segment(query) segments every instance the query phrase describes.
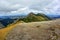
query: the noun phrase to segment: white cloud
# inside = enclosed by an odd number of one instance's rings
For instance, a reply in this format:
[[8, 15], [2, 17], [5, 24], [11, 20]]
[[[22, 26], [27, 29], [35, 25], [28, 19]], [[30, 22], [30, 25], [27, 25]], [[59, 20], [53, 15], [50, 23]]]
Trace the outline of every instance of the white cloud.
[[[60, 1], [58, 0], [54, 0], [51, 4], [46, 6], [43, 10], [48, 14], [60, 15]], [[58, 11], [59, 9], [59, 13]]]
[[13, 4], [5, 0], [1, 0], [0, 3], [0, 12], [8, 12], [15, 11], [22, 7], [22, 5], [18, 4]]
[[[51, 13], [60, 13], [59, 10], [60, 12], [59, 8], [60, 10], [60, 1], [58, 0], [0, 0], [0, 13], [3, 13], [1, 15], [7, 14], [7, 15], [14, 13], [12, 14], [16, 14], [25, 13], [23, 12], [27, 13], [33, 11], [34, 12], [38, 12], [49, 13], [53, 14]], [[9, 13], [10, 14], [8, 14], [8, 13]]]
[[51, 2], [47, 0], [37, 0], [39, 1], [35, 0], [1, 0], [0, 3], [0, 10], [3, 11], [15, 11], [21, 8], [21, 7], [25, 8], [23, 7], [29, 6], [29, 8], [36, 9], [42, 8], [43, 7], [47, 5], [47, 3]]

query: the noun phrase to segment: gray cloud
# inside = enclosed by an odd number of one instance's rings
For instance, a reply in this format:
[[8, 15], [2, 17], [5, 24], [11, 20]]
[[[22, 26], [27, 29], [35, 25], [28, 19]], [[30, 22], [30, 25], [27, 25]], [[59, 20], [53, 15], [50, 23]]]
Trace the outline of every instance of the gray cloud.
[[[54, 1], [50, 0], [0, 0], [0, 13], [9, 13], [10, 11], [10, 14], [14, 13], [14, 12], [19, 13], [20, 10], [20, 13], [22, 9], [22, 13], [24, 9], [26, 12], [26, 6], [28, 9], [28, 11], [34, 10], [35, 12], [35, 10], [40, 11], [47, 12], [47, 13], [51, 11], [56, 12], [54, 11], [58, 12], [58, 9], [57, 7], [56, 7], [57, 9], [55, 9], [55, 5], [56, 6], [60, 6], [59, 4], [60, 4], [59, 0], [52, 0]], [[50, 8], [50, 9], [49, 10], [49, 8]], [[11, 13], [11, 12], [12, 12], [13, 13]]]
[[43, 7], [47, 5], [47, 3], [48, 5], [50, 1], [48, 0], [43, 1], [45, 0], [37, 0], [39, 1], [35, 0], [1, 0], [0, 3], [0, 11], [5, 12], [15, 11], [23, 7], [27, 6], [32, 9], [38, 9]]
[[18, 4], [12, 4], [12, 3], [5, 0], [1, 0], [0, 3], [0, 12], [7, 12], [14, 11], [19, 10], [17, 9], [24, 7], [22, 5]]

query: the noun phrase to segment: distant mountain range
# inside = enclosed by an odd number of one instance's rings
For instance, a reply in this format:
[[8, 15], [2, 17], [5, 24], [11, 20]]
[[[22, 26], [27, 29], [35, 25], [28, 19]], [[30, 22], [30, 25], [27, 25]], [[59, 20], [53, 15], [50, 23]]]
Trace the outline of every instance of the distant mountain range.
[[36, 14], [32, 12], [28, 13], [30, 14], [24, 15], [19, 15], [7, 16], [0, 16], [0, 23], [4, 26], [6, 27], [7, 25], [21, 21], [26, 22], [35, 22], [46, 21], [58, 18], [60, 18], [60, 16], [50, 15], [46, 15], [42, 13], [38, 13]]
[[35, 13], [32, 12], [27, 15], [21, 15], [9, 16], [4, 16], [0, 17], [0, 23], [4, 25], [5, 27], [10, 24], [15, 23], [20, 21], [27, 22], [36, 22], [40, 21], [38, 22], [43, 21], [47, 21], [52, 19], [50, 18], [44, 14], [40, 13], [35, 14]]
[[[25, 17], [29, 14], [21, 13], [23, 14], [15, 15], [10, 15], [4, 16], [0, 16], [0, 21], [1, 19], [12, 18], [20, 18], [18, 17], [23, 18]], [[51, 19], [55, 19], [60, 18], [60, 15], [48, 14], [44, 14], [47, 16], [51, 18]], [[43, 14], [45, 13], [41, 13], [39, 14]], [[37, 12], [36, 14], [38, 14]], [[34, 12], [34, 14], [35, 14], [35, 13]]]
[[52, 19], [56, 19], [60, 18], [60, 15], [54, 15], [50, 14], [52, 15], [46, 15], [48, 16]]

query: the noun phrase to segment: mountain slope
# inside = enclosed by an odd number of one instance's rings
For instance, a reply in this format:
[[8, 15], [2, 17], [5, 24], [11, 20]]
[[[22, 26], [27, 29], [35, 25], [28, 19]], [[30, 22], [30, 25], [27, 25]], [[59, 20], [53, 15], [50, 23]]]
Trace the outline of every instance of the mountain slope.
[[4, 24], [3, 26], [0, 22], [0, 29], [3, 28], [4, 28]]
[[20, 19], [21, 20], [25, 22], [33, 22], [42, 21], [46, 21], [51, 20], [49, 17], [42, 13], [39, 13], [35, 14], [32, 12], [28, 14], [26, 18]]
[[[6, 27], [11, 24], [15, 23], [19, 21], [28, 22], [36, 22], [40, 21], [38, 22], [43, 21], [47, 21], [52, 19], [50, 18], [44, 14], [42, 13], [38, 13], [36, 14], [32, 12], [30, 13], [29, 14], [24, 16], [25, 15], [20, 16], [22, 15], [18, 16], [20, 15], [16, 16], [9, 16], [1, 17], [0, 20], [1, 24]], [[3, 28], [2, 25], [1, 28]]]
[[16, 25], [16, 27], [10, 31], [7, 35], [6, 39], [4, 40], [60, 40], [60, 19], [56, 19], [58, 20], [47, 21], [43, 22], [37, 22], [25, 23], [20, 24]]

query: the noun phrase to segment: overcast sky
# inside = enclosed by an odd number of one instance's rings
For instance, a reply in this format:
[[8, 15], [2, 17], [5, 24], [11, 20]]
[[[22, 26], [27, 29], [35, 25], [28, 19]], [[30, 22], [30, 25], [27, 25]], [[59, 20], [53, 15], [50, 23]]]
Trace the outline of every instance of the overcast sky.
[[41, 12], [47, 14], [53, 14], [60, 15], [60, 0], [0, 0], [0, 16], [12, 15], [16, 15], [26, 13], [26, 14], [32, 11], [33, 12]]

